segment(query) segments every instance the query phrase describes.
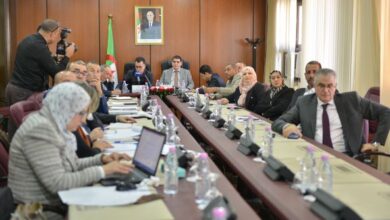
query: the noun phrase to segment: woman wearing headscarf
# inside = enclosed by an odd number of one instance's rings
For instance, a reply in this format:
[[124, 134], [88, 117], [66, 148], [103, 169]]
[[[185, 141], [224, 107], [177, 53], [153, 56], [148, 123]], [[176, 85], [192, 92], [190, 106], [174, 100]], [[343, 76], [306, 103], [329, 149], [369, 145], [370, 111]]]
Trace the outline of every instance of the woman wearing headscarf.
[[257, 82], [257, 75], [254, 69], [249, 66], [243, 67], [241, 81], [234, 93], [230, 95], [226, 98], [221, 99], [222, 104], [235, 103], [239, 106], [243, 107], [250, 111], [254, 111], [255, 107], [265, 96], [265, 87], [261, 84]]
[[286, 109], [287, 111], [288, 106], [291, 101], [294, 91], [292, 88], [288, 88], [284, 83], [284, 75], [279, 71], [275, 70], [270, 73], [269, 77], [271, 84], [271, 88], [265, 93], [265, 98], [261, 100], [255, 108], [254, 112], [272, 120], [276, 120]]
[[120, 154], [112, 154], [109, 156], [99, 154], [93, 157], [80, 159], [75, 155], [76, 147], [76, 143], [75, 136], [71, 133], [78, 128], [86, 116], [88, 107], [90, 102], [90, 97], [81, 87], [73, 83], [63, 83], [56, 86], [51, 90], [43, 101], [43, 107], [38, 111], [30, 114], [19, 128], [16, 133], [10, 147], [10, 152], [8, 184], [12, 191], [16, 203], [22, 204], [34, 202], [38, 202], [44, 205], [44, 210], [51, 210], [44, 213], [48, 219], [55, 219], [63, 217], [66, 213], [66, 207], [61, 203], [58, 193], [59, 191], [88, 185], [98, 181], [107, 175], [114, 173], [127, 173], [131, 170], [130, 166], [119, 163], [118, 159], [130, 159], [128, 156]]

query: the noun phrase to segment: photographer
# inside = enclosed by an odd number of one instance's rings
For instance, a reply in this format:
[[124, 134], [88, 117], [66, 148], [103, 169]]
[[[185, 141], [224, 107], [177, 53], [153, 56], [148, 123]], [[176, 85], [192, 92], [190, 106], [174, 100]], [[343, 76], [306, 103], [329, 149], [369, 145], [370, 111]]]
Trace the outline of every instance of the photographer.
[[[47, 89], [49, 75], [54, 77], [57, 72], [65, 69], [70, 57], [74, 55], [75, 46], [72, 42], [66, 49], [65, 57], [57, 64], [53, 58], [49, 46], [60, 41], [60, 34], [62, 30], [58, 22], [52, 19], [45, 19], [38, 28], [38, 32], [27, 37], [20, 42], [17, 48], [16, 53], [14, 69], [11, 78], [6, 87], [6, 100], [9, 106], [21, 100], [26, 100], [29, 96], [35, 92], [41, 92]], [[13, 125], [12, 121], [9, 125], [10, 137], [13, 135]]]

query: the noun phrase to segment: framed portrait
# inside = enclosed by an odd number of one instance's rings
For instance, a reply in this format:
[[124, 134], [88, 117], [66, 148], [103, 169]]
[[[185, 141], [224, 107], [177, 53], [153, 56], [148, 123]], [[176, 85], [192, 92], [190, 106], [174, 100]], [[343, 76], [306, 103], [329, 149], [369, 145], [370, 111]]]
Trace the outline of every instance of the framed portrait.
[[164, 43], [163, 20], [163, 6], [135, 6], [135, 45], [161, 45]]

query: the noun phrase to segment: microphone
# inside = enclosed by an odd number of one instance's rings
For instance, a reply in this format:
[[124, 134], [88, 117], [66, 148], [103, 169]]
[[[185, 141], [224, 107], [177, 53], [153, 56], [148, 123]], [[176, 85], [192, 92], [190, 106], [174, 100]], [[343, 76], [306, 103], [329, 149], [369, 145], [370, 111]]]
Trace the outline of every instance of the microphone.
[[135, 76], [137, 79], [138, 85], [140, 85], [140, 79], [141, 73], [137, 72], [135, 72]]
[[151, 85], [152, 87], [152, 85], [145, 71], [144, 75], [150, 87]]

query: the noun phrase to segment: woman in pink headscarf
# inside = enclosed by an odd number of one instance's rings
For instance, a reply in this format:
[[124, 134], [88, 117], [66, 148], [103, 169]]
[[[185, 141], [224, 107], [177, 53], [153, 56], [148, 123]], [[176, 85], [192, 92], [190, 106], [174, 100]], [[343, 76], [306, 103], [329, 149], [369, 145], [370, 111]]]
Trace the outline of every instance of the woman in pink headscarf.
[[248, 66], [242, 70], [242, 76], [241, 81], [235, 92], [226, 98], [221, 99], [222, 104], [234, 103], [251, 111], [255, 111], [254, 110], [256, 106], [265, 96], [265, 87], [261, 84], [257, 82], [257, 75], [255, 71], [252, 67]]

